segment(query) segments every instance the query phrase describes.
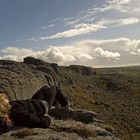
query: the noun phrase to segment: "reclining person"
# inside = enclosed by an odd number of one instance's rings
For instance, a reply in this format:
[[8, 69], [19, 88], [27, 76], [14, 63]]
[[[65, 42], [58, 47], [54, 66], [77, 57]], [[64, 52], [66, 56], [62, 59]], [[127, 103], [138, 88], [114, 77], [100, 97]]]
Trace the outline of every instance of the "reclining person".
[[59, 103], [62, 107], [69, 108], [69, 103], [68, 101], [60, 89], [60, 88], [54, 85], [54, 86], [49, 87], [45, 86], [40, 89], [33, 95], [31, 99], [22, 100], [10, 101], [9, 100], [6, 94], [1, 93], [0, 96], [0, 123], [1, 127], [9, 128], [13, 126], [13, 125], [22, 126], [33, 128], [35, 127], [40, 128], [47, 128], [49, 127], [51, 122], [51, 118], [48, 114], [49, 111], [52, 106], [53, 105], [57, 102], [59, 102]]

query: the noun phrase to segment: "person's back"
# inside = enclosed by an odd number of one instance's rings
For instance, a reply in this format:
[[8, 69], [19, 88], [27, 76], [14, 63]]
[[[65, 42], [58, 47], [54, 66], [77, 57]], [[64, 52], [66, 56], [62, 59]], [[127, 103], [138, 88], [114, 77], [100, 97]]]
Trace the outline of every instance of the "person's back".
[[8, 97], [4, 94], [0, 94], [0, 116], [1, 120], [5, 122], [6, 126], [10, 126], [14, 123], [15, 125], [31, 127], [36, 127], [47, 128], [49, 127], [51, 122], [51, 118], [48, 114], [49, 110], [55, 103], [56, 102], [60, 102], [58, 103], [62, 106], [60, 107], [69, 108], [70, 106], [70, 105], [68, 101], [64, 95], [61, 89], [55, 85], [54, 85], [50, 87], [45, 86], [41, 87], [32, 97], [33, 98], [25, 100], [9, 101]]
[[9, 114], [9, 118], [17, 125], [30, 127], [34, 127], [47, 128], [50, 126], [51, 119], [50, 118], [47, 114], [46, 109], [44, 105], [41, 100], [33, 99], [29, 99], [27, 100], [23, 100], [13, 101], [9, 102], [11, 103], [11, 109]]
[[9, 101], [8, 97], [4, 94], [0, 94], [0, 128], [6, 129], [10, 127], [12, 127], [13, 123], [15, 125], [21, 126], [34, 127], [48, 128], [50, 126], [51, 120], [50, 116], [48, 114], [47, 116], [48, 110], [46, 110], [46, 106], [44, 106], [44, 103], [40, 100], [35, 99], [33, 100], [31, 99], [25, 100]]

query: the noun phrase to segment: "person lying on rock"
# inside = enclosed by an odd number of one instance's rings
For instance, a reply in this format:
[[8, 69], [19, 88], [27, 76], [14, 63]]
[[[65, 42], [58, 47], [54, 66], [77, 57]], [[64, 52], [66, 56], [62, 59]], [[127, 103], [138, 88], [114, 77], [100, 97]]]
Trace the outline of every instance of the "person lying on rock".
[[69, 108], [69, 103], [67, 99], [62, 92], [60, 88], [54, 85], [54, 86], [49, 87], [45, 86], [40, 89], [33, 95], [31, 99], [22, 100], [10, 101], [6, 94], [0, 93], [0, 128], [4, 127], [8, 129], [12, 127], [13, 125], [20, 126], [28, 127], [32, 128], [36, 127], [37, 128], [47, 128], [49, 127], [51, 122], [51, 118], [48, 114], [49, 111], [52, 106], [56, 104], [56, 102], [59, 102], [60, 105], [65, 108]]

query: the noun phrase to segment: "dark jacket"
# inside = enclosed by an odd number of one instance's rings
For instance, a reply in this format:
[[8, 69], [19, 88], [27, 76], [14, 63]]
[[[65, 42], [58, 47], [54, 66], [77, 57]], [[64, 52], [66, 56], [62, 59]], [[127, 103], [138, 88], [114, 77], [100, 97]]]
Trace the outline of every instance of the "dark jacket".
[[48, 128], [50, 125], [51, 120], [49, 116], [44, 116], [44, 115], [46, 111], [46, 110], [42, 102], [40, 101], [42, 100], [34, 99], [26, 99], [28, 100], [24, 100], [12, 101], [10, 102], [12, 107], [11, 108], [10, 113], [9, 115], [11, 120], [17, 125], [21, 126], [25, 126], [33, 128], [33, 127], [44, 128]]

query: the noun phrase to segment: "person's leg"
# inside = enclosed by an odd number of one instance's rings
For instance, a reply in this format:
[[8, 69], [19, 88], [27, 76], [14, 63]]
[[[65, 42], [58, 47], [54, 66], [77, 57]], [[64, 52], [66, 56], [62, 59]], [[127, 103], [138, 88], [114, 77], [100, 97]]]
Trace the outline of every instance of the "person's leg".
[[55, 88], [57, 89], [56, 95], [56, 99], [55, 97], [56, 101], [60, 102], [59, 103], [62, 107], [69, 106], [69, 103], [62, 91], [59, 87]]
[[56, 91], [57, 93], [56, 88], [56, 86], [55, 85], [50, 87], [45, 86], [38, 90], [32, 97], [32, 99], [39, 99], [47, 101], [47, 102], [49, 106], [50, 109], [53, 104], [56, 96]]

